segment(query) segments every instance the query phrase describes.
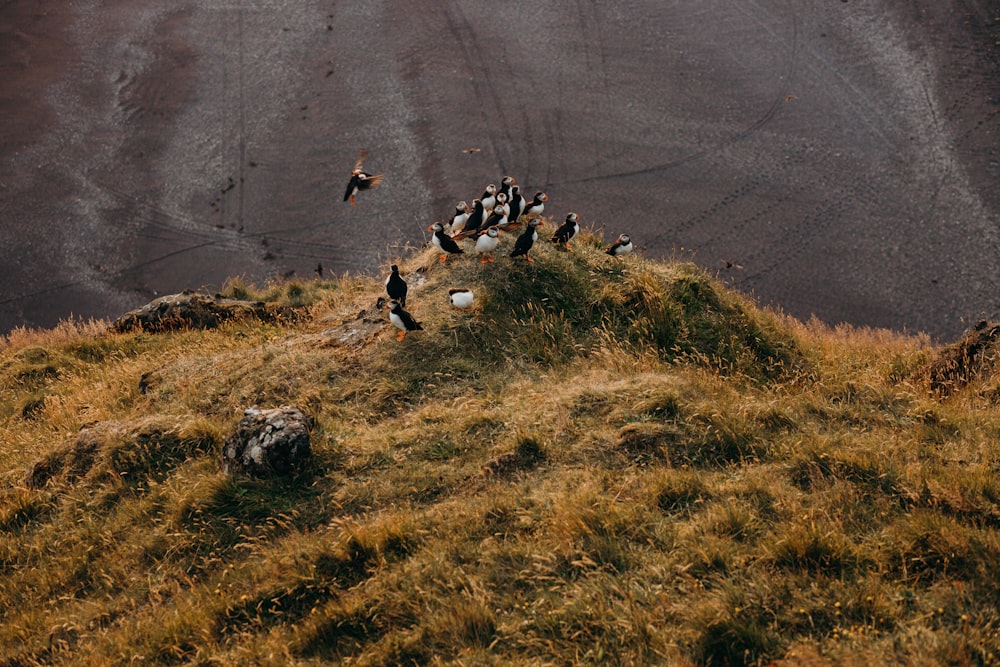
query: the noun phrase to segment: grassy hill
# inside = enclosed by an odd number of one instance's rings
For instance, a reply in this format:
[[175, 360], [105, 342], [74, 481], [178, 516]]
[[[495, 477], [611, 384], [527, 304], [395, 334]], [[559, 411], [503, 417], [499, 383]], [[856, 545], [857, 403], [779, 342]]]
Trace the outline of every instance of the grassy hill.
[[[533, 264], [501, 258], [484, 266], [468, 255], [440, 263], [433, 249], [397, 261], [410, 285], [408, 309], [425, 327], [399, 342], [378, 303], [382, 282], [365, 278], [277, 283], [260, 290], [235, 279], [224, 289], [227, 297], [278, 304], [297, 314], [266, 323], [251, 317], [212, 329], [112, 333], [107, 323], [68, 321], [50, 331], [12, 331], [0, 353], [0, 665], [197, 664], [707, 664], [995, 664], [1000, 658], [1000, 378], [992, 370], [994, 330], [984, 327], [956, 345], [940, 348], [924, 338], [798, 322], [755, 306], [691, 264], [605, 256], [600, 239], [585, 235], [569, 254], [539, 242]], [[297, 405], [314, 419], [312, 462], [296, 476], [265, 481], [221, 474], [220, 447], [248, 406]], [[469, 312], [452, 310], [446, 290], [461, 286], [475, 290], [478, 304]]]

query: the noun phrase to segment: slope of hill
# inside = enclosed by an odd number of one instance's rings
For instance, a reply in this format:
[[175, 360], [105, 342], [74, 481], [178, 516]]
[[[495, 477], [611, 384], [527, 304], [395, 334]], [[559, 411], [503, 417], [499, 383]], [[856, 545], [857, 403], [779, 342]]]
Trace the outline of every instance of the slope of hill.
[[[985, 328], [951, 349], [885, 331], [834, 329], [761, 310], [690, 264], [607, 257], [596, 237], [584, 236], [569, 253], [539, 242], [534, 264], [502, 258], [485, 266], [467, 255], [441, 263], [431, 249], [398, 261], [411, 288], [407, 307], [424, 326], [399, 343], [378, 302], [383, 285], [367, 278], [275, 284], [261, 291], [234, 279], [224, 291], [229, 298], [274, 303], [298, 315], [268, 322], [252, 317], [208, 329], [112, 333], [106, 323], [65, 322], [51, 331], [14, 331], [0, 352], [0, 664], [423, 664], [992, 664], [1000, 653], [1000, 459], [999, 378], [992, 372], [993, 340]], [[220, 447], [248, 406], [297, 405], [315, 420], [308, 467], [292, 477], [257, 480], [220, 473]], [[450, 287], [471, 287], [478, 297], [470, 312], [450, 308]]]

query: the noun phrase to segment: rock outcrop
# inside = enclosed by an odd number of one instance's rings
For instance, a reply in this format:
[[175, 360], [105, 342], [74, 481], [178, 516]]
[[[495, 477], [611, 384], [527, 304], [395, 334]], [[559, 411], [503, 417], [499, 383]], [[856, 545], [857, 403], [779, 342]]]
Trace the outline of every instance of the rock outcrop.
[[189, 291], [162, 297], [123, 315], [112, 323], [112, 329], [120, 333], [136, 330], [159, 332], [183, 329], [213, 329], [226, 322], [254, 319], [264, 322], [295, 319], [301, 316], [301, 311], [288, 306], [230, 299], [217, 294], [213, 296]]

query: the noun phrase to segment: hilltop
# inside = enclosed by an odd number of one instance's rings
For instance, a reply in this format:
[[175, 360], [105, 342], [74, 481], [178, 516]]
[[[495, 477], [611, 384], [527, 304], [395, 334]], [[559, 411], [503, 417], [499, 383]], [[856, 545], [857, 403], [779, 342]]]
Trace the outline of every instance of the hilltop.
[[[411, 288], [407, 308], [424, 326], [399, 342], [381, 307], [382, 282], [365, 277], [279, 282], [260, 288], [231, 279], [218, 299], [247, 305], [241, 318], [157, 330], [69, 320], [52, 330], [11, 332], [0, 352], [0, 664], [443, 664], [992, 664], [1000, 653], [1000, 479], [1000, 379], [993, 370], [995, 327], [981, 327], [951, 347], [886, 331], [805, 324], [758, 306], [690, 263], [608, 257], [603, 239], [583, 233], [570, 253], [539, 241], [531, 264], [502, 257], [484, 266], [468, 255], [441, 262], [432, 248], [396, 260]], [[222, 445], [248, 407], [297, 406], [313, 419], [311, 461], [294, 475], [267, 480], [224, 475], [219, 462]], [[451, 287], [471, 288], [477, 301], [469, 312], [450, 308]]]

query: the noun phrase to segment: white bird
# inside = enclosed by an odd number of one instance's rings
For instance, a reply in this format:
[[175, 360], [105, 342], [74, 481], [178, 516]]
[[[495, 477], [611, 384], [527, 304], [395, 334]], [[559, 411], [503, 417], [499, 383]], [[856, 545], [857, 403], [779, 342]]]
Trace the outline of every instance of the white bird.
[[487, 213], [491, 212], [496, 202], [496, 194], [497, 190], [495, 184], [490, 183], [486, 187], [484, 192], [479, 198], [483, 205], [483, 206]]
[[471, 307], [474, 301], [474, 295], [471, 290], [460, 288], [452, 288], [448, 290], [451, 303], [455, 308], [462, 309], [467, 309]]
[[449, 222], [449, 227], [448, 231], [449, 235], [453, 236], [461, 232], [464, 228], [471, 214], [472, 209], [467, 202], [463, 200], [458, 203], [452, 217]]
[[542, 192], [537, 192], [531, 202], [527, 202], [525, 208], [521, 214], [529, 218], [537, 217], [541, 215], [545, 207], [545, 203], [548, 199], [547, 193]]
[[[475, 250], [481, 257], [481, 263], [491, 262], [495, 261], [493, 254], [499, 243], [499, 230], [495, 227], [490, 227], [482, 234], [478, 238], [476, 242]], [[489, 258], [485, 257], [488, 253]]]
[[633, 245], [628, 234], [621, 234], [616, 240], [606, 251], [610, 256], [621, 256], [633, 252]]

